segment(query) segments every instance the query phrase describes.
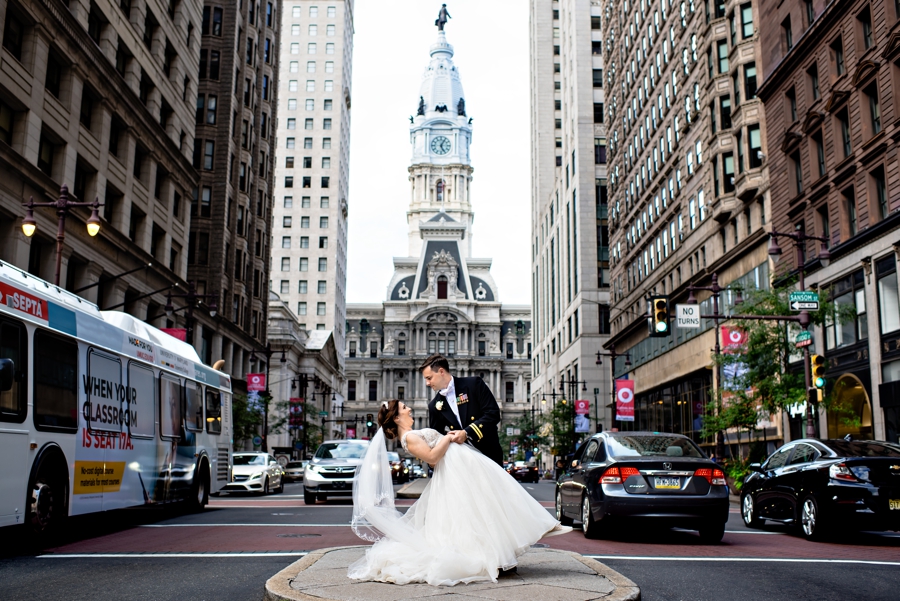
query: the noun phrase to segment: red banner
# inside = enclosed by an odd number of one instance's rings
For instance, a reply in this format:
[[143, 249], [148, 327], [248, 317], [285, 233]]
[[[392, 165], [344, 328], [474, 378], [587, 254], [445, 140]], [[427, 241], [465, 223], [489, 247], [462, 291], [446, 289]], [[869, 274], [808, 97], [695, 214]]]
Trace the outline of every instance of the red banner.
[[748, 340], [748, 334], [746, 330], [740, 327], [730, 326], [721, 326], [723, 352], [728, 353], [743, 353]]
[[575, 413], [578, 415], [589, 415], [590, 400], [575, 400]]
[[625, 379], [615, 380], [616, 390], [616, 419], [619, 421], [634, 421], [634, 381]]
[[186, 342], [186, 329], [182, 328], [161, 328], [161, 331], [171, 336], [184, 342]]
[[247, 388], [248, 392], [256, 391], [258, 392], [262, 392], [266, 390], [266, 375], [263, 373], [247, 373]]
[[293, 397], [289, 399], [289, 426], [300, 426], [303, 422], [303, 418], [302, 414], [303, 410], [303, 398]]
[[355, 439], [356, 437], [356, 428], [351, 427], [347, 427], [346, 431], [346, 435], [347, 439]]

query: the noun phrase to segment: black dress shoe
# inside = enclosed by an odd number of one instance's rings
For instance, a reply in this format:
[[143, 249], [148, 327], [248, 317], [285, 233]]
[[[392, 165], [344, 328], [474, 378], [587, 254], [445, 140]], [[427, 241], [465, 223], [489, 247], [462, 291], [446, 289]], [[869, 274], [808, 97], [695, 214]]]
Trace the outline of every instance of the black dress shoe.
[[499, 572], [499, 577], [502, 577], [509, 576], [517, 574], [517, 566], [514, 566], [508, 569], [501, 569]]

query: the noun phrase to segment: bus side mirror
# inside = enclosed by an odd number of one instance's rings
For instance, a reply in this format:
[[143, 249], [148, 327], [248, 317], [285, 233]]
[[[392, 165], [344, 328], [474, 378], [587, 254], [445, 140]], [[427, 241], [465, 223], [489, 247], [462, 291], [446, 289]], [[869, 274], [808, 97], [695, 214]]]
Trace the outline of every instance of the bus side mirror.
[[9, 359], [0, 359], [0, 392], [5, 392], [11, 390], [14, 382], [14, 362]]

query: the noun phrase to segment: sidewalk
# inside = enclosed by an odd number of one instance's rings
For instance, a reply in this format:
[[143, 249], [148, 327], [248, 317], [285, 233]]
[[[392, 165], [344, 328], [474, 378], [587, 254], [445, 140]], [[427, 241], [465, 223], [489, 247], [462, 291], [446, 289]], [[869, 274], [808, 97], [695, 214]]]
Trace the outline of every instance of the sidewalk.
[[500, 578], [497, 583], [488, 582], [450, 587], [435, 587], [425, 584], [396, 585], [377, 582], [361, 582], [350, 580], [347, 575], [348, 565], [365, 554], [366, 546], [352, 546], [318, 550], [289, 566], [267, 581], [264, 601], [357, 601], [402, 600], [426, 597], [430, 600], [459, 601], [587, 601], [592, 600], [615, 601], [640, 601], [640, 590], [634, 583], [601, 563], [572, 552], [543, 548], [533, 549], [519, 558], [517, 574]]
[[418, 478], [407, 483], [396, 492], [396, 498], [418, 499], [431, 479], [425, 478]]

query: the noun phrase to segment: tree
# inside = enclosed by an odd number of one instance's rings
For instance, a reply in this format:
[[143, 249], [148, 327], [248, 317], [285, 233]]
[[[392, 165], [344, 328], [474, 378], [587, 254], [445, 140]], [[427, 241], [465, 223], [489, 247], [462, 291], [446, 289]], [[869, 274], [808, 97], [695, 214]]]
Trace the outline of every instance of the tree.
[[250, 404], [246, 394], [235, 393], [232, 398], [232, 410], [234, 435], [233, 438], [233, 450], [238, 451], [243, 447], [245, 442], [249, 441], [258, 434], [263, 422], [263, 416], [260, 408]]
[[[740, 351], [735, 353], [723, 353], [713, 358], [718, 369], [728, 374], [727, 389], [720, 387], [713, 395], [713, 400], [707, 405], [702, 432], [704, 436], [717, 436], [729, 429], [754, 432], [761, 416], [778, 413], [806, 401], [807, 394], [804, 371], [790, 368], [800, 350], [795, 347], [794, 337], [801, 329], [792, 322], [773, 320], [734, 320], [746, 333], [746, 343]], [[766, 316], [784, 316], [795, 315], [790, 306], [789, 297], [792, 287], [782, 287], [765, 290], [755, 290], [745, 293], [745, 303], [735, 310], [743, 315]], [[855, 308], [847, 305], [835, 305], [828, 296], [828, 291], [820, 291], [820, 310], [810, 313], [811, 324], [820, 326], [834, 322], [843, 323], [855, 318]], [[833, 400], [833, 395], [826, 395], [824, 405], [828, 410]]]
[[550, 412], [550, 420], [552, 424], [553, 447], [556, 449], [554, 454], [565, 456], [573, 452], [574, 447], [579, 438], [579, 434], [574, 432], [575, 407], [573, 401], [558, 401]]
[[[549, 439], [540, 435], [540, 432], [545, 421], [541, 419], [541, 415], [535, 415], [534, 423], [530, 414], [525, 413], [513, 422], [500, 425], [499, 438], [501, 448], [506, 454], [511, 447], [510, 444], [512, 440], [517, 440], [518, 451], [513, 460], [524, 460], [526, 450], [538, 447], [545, 446], [549, 443]], [[507, 435], [507, 427], [511, 427], [520, 431], [520, 434]]]

